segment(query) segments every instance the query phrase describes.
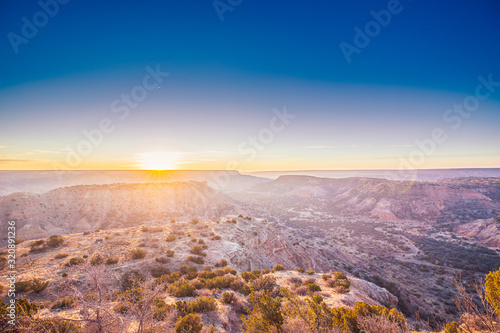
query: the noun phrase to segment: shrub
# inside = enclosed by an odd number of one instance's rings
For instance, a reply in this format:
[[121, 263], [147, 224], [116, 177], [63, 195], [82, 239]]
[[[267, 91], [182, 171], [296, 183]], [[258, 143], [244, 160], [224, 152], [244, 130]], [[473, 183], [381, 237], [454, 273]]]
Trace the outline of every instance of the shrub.
[[[15, 307], [15, 311], [17, 315], [22, 316], [32, 317], [38, 312], [39, 308], [35, 303], [31, 303], [26, 299], [16, 299]], [[4, 302], [0, 303], [1, 304]]]
[[192, 242], [197, 242], [197, 239], [196, 238], [192, 238], [191, 241]]
[[230, 288], [233, 283], [235, 280], [235, 278], [231, 276], [223, 277], [225, 276], [219, 276], [212, 279], [210, 279], [206, 280], [206, 287], [211, 290], [216, 289], [225, 289]]
[[322, 278], [325, 282], [326, 281], [331, 278], [332, 278], [332, 276], [328, 274], [322, 274]]
[[263, 290], [269, 292], [274, 288], [275, 284], [275, 278], [271, 276], [267, 275], [258, 278], [252, 281], [251, 285], [253, 286], [256, 291], [261, 291]]
[[135, 288], [139, 288], [141, 283], [145, 281], [144, 276], [143, 276], [137, 271], [135, 269], [124, 274], [121, 279], [121, 284], [122, 288], [124, 291], [131, 290]]
[[64, 278], [68, 276], [69, 275], [65, 272], [64, 272], [60, 275]]
[[56, 259], [60, 259], [68, 257], [70, 255], [67, 253], [61, 253], [57, 254], [54, 258]]
[[22, 293], [30, 291], [32, 288], [32, 282], [30, 281], [18, 281], [15, 283], [15, 287], [16, 291]]
[[309, 269], [309, 271], [308, 269], [306, 273], [309, 275], [311, 275], [315, 274], [314, 270]]
[[490, 272], [486, 277], [485, 284], [485, 297], [487, 301], [493, 308], [498, 315], [500, 315], [500, 269], [494, 272]]
[[167, 235], [166, 242], [174, 242], [176, 240], [176, 236], [172, 234], [168, 236]]
[[183, 274], [187, 274], [191, 272], [197, 272], [197, 268], [193, 266], [189, 265], [182, 265], [180, 269], [180, 272]]
[[175, 332], [178, 333], [190, 332], [195, 333], [200, 333], [203, 327], [203, 325], [200, 316], [197, 314], [188, 314], [182, 318], [176, 323]]
[[189, 255], [188, 260], [198, 264], [204, 264], [205, 261], [204, 260], [202, 257], [198, 257], [190, 256]]
[[245, 296], [247, 296], [251, 294], [251, 290], [249, 286], [245, 284], [241, 287], [241, 288], [240, 292]]
[[217, 235], [218, 236], [215, 236], [214, 235], [213, 240], [221, 240], [221, 236]]
[[329, 286], [339, 293], [349, 293], [350, 283], [347, 277], [343, 273], [339, 272], [335, 272], [333, 275], [333, 279], [329, 279], [327, 282]]
[[224, 292], [222, 295], [222, 302], [226, 304], [230, 304], [234, 302], [232, 301], [235, 301], [235, 294], [231, 292]]
[[226, 261], [228, 260], [222, 259], [217, 263], [216, 262], [215, 267], [220, 268], [218, 267], [223, 267], [227, 266], [228, 262]]
[[166, 254], [168, 258], [169, 257], [173, 257], [175, 253], [175, 251], [171, 250], [167, 250]]
[[303, 286], [307, 287], [310, 292], [317, 292], [321, 291], [321, 289], [319, 285], [318, 285], [313, 281], [307, 280], [303, 285]]
[[300, 273], [304, 273], [305, 272], [304, 268], [300, 267], [298, 267], [294, 270]]
[[182, 315], [186, 315], [192, 313], [204, 313], [213, 311], [217, 310], [217, 303], [215, 299], [211, 297], [203, 296], [201, 297], [197, 297], [195, 300], [187, 302], [185, 301], [180, 301], [176, 302], [176, 308]]
[[113, 265], [118, 263], [119, 261], [120, 260], [116, 257], [108, 257], [105, 263], [107, 265]]
[[76, 301], [74, 297], [66, 296], [63, 297], [57, 300], [52, 304], [51, 309], [67, 309], [72, 308], [76, 305]]
[[141, 231], [144, 232], [148, 232], [149, 231], [148, 227], [144, 226], [142, 226]]
[[241, 272], [241, 277], [247, 282], [249, 282], [255, 280], [258, 276], [259, 275], [255, 275], [253, 272], [245, 271], [243, 272]]
[[91, 259], [90, 261], [91, 265], [100, 265], [104, 263], [104, 258], [99, 254], [95, 254]]
[[52, 235], [47, 242], [47, 246], [52, 247], [57, 247], [61, 245], [64, 241], [63, 237], [62, 237], [59, 235]]
[[170, 271], [168, 268], [162, 267], [155, 267], [150, 270], [152, 276], [156, 278], [160, 277], [164, 275], [170, 275]]
[[[243, 319], [243, 327], [245, 328], [245, 332], [261, 332], [265, 331], [274, 332], [283, 332], [282, 326], [284, 322], [284, 318], [281, 309], [281, 302], [279, 298], [274, 299], [266, 293], [260, 297], [259, 297], [254, 294], [250, 295], [250, 297], [252, 304], [252, 309], [250, 315], [247, 319]], [[262, 328], [268, 328], [265, 330]]]
[[192, 224], [195, 225], [199, 223], [199, 220], [197, 218], [193, 218], [191, 221]]
[[172, 224], [176, 222], [174, 218], [172, 218], [171, 220], [170, 218], [170, 223], [172, 223]]
[[70, 259], [68, 263], [67, 263], [64, 265], [68, 267], [73, 266], [79, 265], [83, 263], [84, 263], [84, 259], [76, 257], [74, 257]]
[[44, 281], [39, 280], [41, 279], [35, 279], [32, 281], [32, 285], [31, 289], [36, 293], [40, 293], [44, 291], [48, 286], [50, 284], [50, 280]]
[[190, 251], [192, 254], [201, 256], [205, 256], [207, 255], [203, 250], [201, 246], [194, 246]]
[[272, 271], [274, 272], [279, 271], [283, 271], [285, 270], [285, 266], [280, 264], [276, 264], [273, 268]]
[[460, 333], [460, 329], [459, 324], [455, 323], [457, 322], [453, 322], [446, 325], [444, 333]]
[[200, 244], [204, 244], [205, 243], [203, 239], [199, 239], [198, 242]]
[[162, 264], [166, 264], [168, 263], [168, 259], [166, 258], [161, 257], [157, 257], [156, 256], [155, 261], [160, 263]]
[[87, 235], [91, 234], [91, 231], [86, 231], [82, 233], [84, 234], [82, 235]]
[[131, 254], [132, 259], [136, 260], [145, 258], [146, 254], [146, 251], [142, 249], [138, 248], [137, 249], [131, 250], [130, 254]]
[[169, 290], [172, 295], [176, 297], [188, 297], [192, 296], [195, 289], [196, 289], [193, 284], [185, 280], [179, 280], [169, 286]]

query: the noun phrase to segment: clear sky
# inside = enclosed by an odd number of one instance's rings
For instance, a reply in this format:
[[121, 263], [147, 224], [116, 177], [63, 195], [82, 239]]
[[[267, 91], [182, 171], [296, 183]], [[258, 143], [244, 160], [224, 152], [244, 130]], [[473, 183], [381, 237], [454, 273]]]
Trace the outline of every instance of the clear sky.
[[133, 1], [55, 0], [29, 1], [0, 2], [0, 169], [234, 169], [243, 170], [448, 168], [465, 167], [500, 167], [500, 2], [496, 0], [461, 1], [453, 0], [376, 0], [274, 1], [252, 0], [192, 0]]

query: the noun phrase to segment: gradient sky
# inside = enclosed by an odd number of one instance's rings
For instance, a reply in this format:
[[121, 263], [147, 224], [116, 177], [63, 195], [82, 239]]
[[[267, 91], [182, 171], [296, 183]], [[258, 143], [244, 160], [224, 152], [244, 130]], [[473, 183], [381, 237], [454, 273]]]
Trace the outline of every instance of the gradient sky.
[[[368, 0], [278, 1], [245, 0], [225, 12], [221, 21], [212, 1], [115, 1], [73, 0], [59, 7], [59, 11], [15, 52], [10, 40], [14, 34], [22, 36], [24, 17], [31, 23], [41, 8], [37, 1], [1, 1], [0, 10], [0, 169], [136, 169], [161, 158], [180, 169], [238, 169], [243, 171], [299, 169], [396, 169], [406, 160], [416, 168], [500, 167], [500, 85], [460, 124], [442, 119], [446, 111], [475, 93], [479, 75], [500, 83], [500, 3], [496, 0], [460, 1], [400, 0], [400, 13], [392, 14], [391, 21], [347, 62], [339, 46], [343, 42], [354, 45], [355, 26], [362, 30], [373, 18], [370, 12], [384, 10], [393, 2]], [[148, 67], [170, 72], [168, 76], [122, 119], [113, 110], [112, 103], [142, 84]], [[74, 151], [87, 140], [83, 132], [97, 129], [102, 119], [109, 119], [115, 130], [104, 134], [85, 156]], [[429, 151], [418, 146], [416, 141], [429, 140], [437, 127], [448, 137]], [[283, 126], [272, 119], [285, 109], [295, 116]]]

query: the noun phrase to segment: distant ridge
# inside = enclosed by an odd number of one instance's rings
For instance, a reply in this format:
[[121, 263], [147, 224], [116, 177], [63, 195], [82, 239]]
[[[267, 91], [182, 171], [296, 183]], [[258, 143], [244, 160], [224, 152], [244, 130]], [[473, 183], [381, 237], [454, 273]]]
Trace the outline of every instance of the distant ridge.
[[500, 168], [462, 168], [458, 169], [431, 169], [409, 170], [306, 170], [284, 171], [271, 171], [245, 172], [242, 174], [275, 179], [283, 175], [296, 175], [311, 176], [325, 178], [340, 178], [357, 177], [380, 178], [391, 180], [405, 180], [428, 181], [435, 181], [446, 178], [481, 177], [500, 177]]

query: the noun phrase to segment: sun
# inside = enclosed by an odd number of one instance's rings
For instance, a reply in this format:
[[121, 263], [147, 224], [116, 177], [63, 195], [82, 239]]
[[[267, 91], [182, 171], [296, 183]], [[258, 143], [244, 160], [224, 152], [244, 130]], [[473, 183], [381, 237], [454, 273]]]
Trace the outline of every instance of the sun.
[[173, 170], [177, 169], [177, 154], [170, 152], [150, 152], [146, 153], [140, 153], [138, 159], [139, 163], [139, 167], [144, 170]]

